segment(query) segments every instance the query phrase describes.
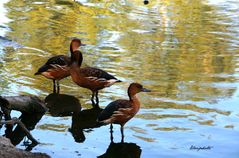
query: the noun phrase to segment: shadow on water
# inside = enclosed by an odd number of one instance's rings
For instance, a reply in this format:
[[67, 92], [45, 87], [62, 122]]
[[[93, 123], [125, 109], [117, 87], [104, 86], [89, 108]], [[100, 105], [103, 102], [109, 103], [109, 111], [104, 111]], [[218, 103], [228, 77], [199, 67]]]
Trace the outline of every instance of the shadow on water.
[[83, 110], [80, 112], [74, 112], [72, 118], [72, 124], [70, 129], [69, 130], [72, 134], [73, 138], [74, 136], [75, 141], [80, 143], [85, 141], [84, 133], [83, 129], [84, 130], [86, 130], [85, 132], [90, 132], [91, 130], [91, 129], [100, 127], [101, 125], [96, 121], [99, 114], [102, 110], [103, 109], [97, 108], [90, 108], [92, 109], [87, 109]]
[[[37, 124], [41, 119], [44, 114], [39, 113], [35, 114], [23, 113], [19, 118], [21, 121], [26, 127], [29, 131], [30, 131], [34, 130]], [[5, 131], [10, 133], [6, 134], [6, 135], [10, 136], [8, 137], [11, 141], [13, 145], [17, 145], [23, 140], [26, 135], [23, 130], [21, 126], [19, 125], [17, 125], [15, 129], [11, 132], [7, 130]], [[24, 150], [31, 151], [36, 145], [38, 145], [32, 142], [26, 141], [24, 139], [23, 145], [27, 148]]]
[[[9, 95], [30, 94], [43, 97], [51, 91], [51, 82], [45, 78], [32, 76], [39, 66], [52, 56], [66, 54], [69, 48], [69, 42], [72, 37], [78, 37], [88, 45], [82, 49], [85, 60], [84, 64], [100, 68], [121, 78], [124, 82], [106, 89], [100, 94], [101, 106], [105, 106], [110, 102], [116, 99], [125, 97], [124, 90], [128, 83], [134, 81], [141, 82], [156, 91], [148, 96], [141, 95], [140, 100], [142, 104], [141, 109], [135, 119], [127, 125], [127, 137], [135, 143], [140, 144], [142, 151], [141, 157], [221, 157], [222, 153], [231, 157], [238, 157], [238, 133], [239, 111], [237, 107], [238, 99], [239, 62], [238, 49], [239, 26], [238, 21], [238, 0], [181, 1], [176, 0], [168, 1], [152, 1], [145, 7], [141, 1], [109, 1], [105, 2], [96, 0], [79, 0], [77, 4], [71, 0], [61, 1], [54, 0], [48, 1], [30, 1], [8, 0], [0, 11], [2, 15], [10, 20], [3, 29], [4, 33], [0, 38], [0, 95]], [[37, 147], [35, 151], [46, 152], [53, 157], [57, 157], [57, 151], [62, 151], [60, 156], [69, 157], [79, 157], [77, 151], [81, 151], [81, 157], [94, 157], [104, 153], [108, 145], [108, 128], [103, 127], [87, 134], [95, 125], [88, 120], [83, 114], [84, 109], [73, 110], [69, 109], [65, 111], [70, 105], [63, 108], [50, 108], [50, 115], [55, 116], [71, 116], [60, 119], [46, 116], [39, 127], [34, 132], [37, 136], [42, 135], [40, 141], [46, 144]], [[62, 81], [62, 92], [73, 95], [78, 98], [86, 98], [81, 100], [82, 107], [88, 107], [89, 91], [74, 85], [70, 78]], [[187, 149], [193, 144], [200, 145], [216, 145], [212, 152], [195, 152]], [[85, 143], [81, 144], [75, 143], [70, 134], [65, 133], [70, 126], [75, 141]], [[49, 140], [49, 133], [55, 136]], [[56, 101], [60, 104], [64, 101]], [[97, 139], [100, 134], [101, 139]]]
[[[63, 94], [59, 94], [51, 93], [45, 99], [45, 103], [36, 97], [26, 96], [22, 96], [0, 97], [0, 104], [2, 112], [1, 113], [1, 117], [4, 116], [5, 120], [11, 120], [11, 112], [12, 110], [21, 112], [21, 116], [18, 118], [25, 126], [29, 131], [35, 130], [35, 127], [45, 113], [47, 109], [51, 116], [55, 117], [72, 116], [72, 124], [69, 130], [74, 138], [76, 142], [84, 142], [85, 140], [84, 129], [90, 129], [95, 128], [101, 126], [96, 122], [98, 116], [102, 109], [98, 108], [86, 109], [81, 111], [81, 105], [79, 100], [75, 97], [70, 95]], [[10, 139], [13, 145], [17, 145], [23, 140], [26, 135], [25, 131], [24, 131], [20, 125], [16, 125], [15, 129], [13, 125], [6, 125], [5, 136]], [[23, 143], [27, 150], [29, 151], [38, 144], [33, 142], [24, 141]], [[86, 131], [89, 132], [90, 130]]]
[[89, 109], [81, 110], [81, 105], [79, 100], [75, 97], [70, 95], [62, 94], [57, 94], [53, 93], [48, 95], [45, 99], [46, 106], [49, 108], [49, 113], [53, 116], [57, 117], [68, 116], [72, 116], [72, 122], [71, 127], [69, 130], [72, 134], [73, 137], [76, 142], [80, 143], [85, 141], [85, 137], [84, 132], [83, 130], [88, 129], [87, 132], [92, 131], [89, 129], [100, 127], [100, 124], [97, 123], [97, 118], [102, 109], [98, 108], [93, 108]]
[[140, 146], [136, 145], [138, 144], [132, 143], [117, 143], [111, 142], [108, 148], [104, 154], [97, 157], [100, 158], [140, 158], [141, 152], [142, 151], [140, 147]]
[[[45, 98], [45, 102], [47, 106], [49, 109], [49, 113], [53, 116], [57, 117], [68, 116], [72, 116], [72, 121], [71, 128], [69, 128], [69, 130], [74, 138], [75, 142], [79, 143], [83, 143], [84, 142], [86, 138], [84, 133], [92, 131], [93, 128], [97, 128], [101, 126], [96, 120], [97, 120], [98, 116], [103, 109], [99, 108], [94, 108], [81, 110], [81, 105], [79, 100], [75, 97], [70, 95], [62, 94], [56, 94], [52, 93]], [[104, 154], [98, 157], [101, 158], [139, 158], [141, 154], [141, 150], [139, 146], [134, 143], [114, 143], [112, 138], [110, 145]]]
[[[86, 138], [84, 132], [90, 132], [93, 128], [97, 128], [101, 126], [96, 120], [98, 116], [102, 109], [98, 108], [93, 108], [89, 109], [81, 110], [81, 105], [79, 100], [75, 97], [70, 95], [62, 94], [49, 94], [45, 99], [45, 105], [41, 100], [36, 97], [26, 96], [19, 96], [5, 97], [0, 99], [1, 109], [3, 113], [6, 120], [11, 120], [11, 111], [14, 110], [18, 111], [22, 113], [18, 119], [22, 122], [29, 131], [32, 131], [45, 113], [48, 107], [48, 112], [54, 117], [72, 116], [72, 122], [71, 127], [69, 130], [74, 138], [75, 142], [81, 143], [85, 141]], [[104, 154], [98, 157], [105, 158], [106, 157], [125, 158], [139, 158], [141, 154], [141, 150], [139, 146], [134, 143], [114, 143], [112, 138], [110, 145]], [[20, 125], [17, 125], [14, 129], [12, 125], [6, 125], [5, 136], [10, 139], [13, 145], [17, 145], [25, 138], [26, 134]], [[23, 144], [27, 148], [24, 150], [31, 151], [37, 144], [30, 142], [24, 140]]]

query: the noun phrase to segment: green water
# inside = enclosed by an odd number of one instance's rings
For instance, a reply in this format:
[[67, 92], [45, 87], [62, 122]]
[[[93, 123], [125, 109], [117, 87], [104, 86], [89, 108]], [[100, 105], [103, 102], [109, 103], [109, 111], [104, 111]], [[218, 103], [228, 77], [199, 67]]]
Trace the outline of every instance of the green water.
[[[238, 147], [239, 133], [239, 110], [238, 106], [239, 96], [238, 86], [239, 74], [239, 2], [235, 0], [166, 0], [162, 1], [156, 0], [150, 0], [148, 5], [143, 5], [143, 1], [139, 0], [100, 1], [96, 0], [80, 0], [76, 2], [69, 0], [40, 0], [36, 1], [6, 0], [1, 2], [0, 33], [1, 37], [0, 42], [0, 95], [12, 95], [27, 94], [34, 95], [44, 98], [52, 91], [52, 82], [43, 77], [33, 75], [39, 67], [51, 56], [62, 54], [69, 54], [69, 41], [74, 37], [80, 38], [87, 45], [82, 50], [84, 58], [83, 64], [103, 69], [113, 74], [124, 82], [102, 90], [100, 94], [100, 106], [104, 107], [110, 102], [119, 98], [127, 98], [126, 89], [131, 82], [137, 82], [154, 91], [151, 93], [139, 94], [141, 109], [134, 119], [127, 123], [125, 127], [125, 141], [137, 144], [142, 150], [141, 157], [238, 157], [239, 153]], [[33, 152], [45, 152], [54, 157], [95, 157], [103, 154], [110, 143], [108, 126], [85, 131], [86, 140], [82, 143], [76, 143], [68, 129], [71, 125], [72, 117], [54, 117], [47, 115], [40, 120], [32, 134], [42, 143], [33, 149]], [[91, 108], [90, 91], [79, 87], [72, 82], [70, 77], [61, 81], [61, 93], [73, 95], [79, 99], [83, 108]], [[189, 148], [193, 145], [199, 147], [212, 146], [211, 150], [196, 151]], [[119, 127], [115, 125], [115, 141], [120, 142], [120, 134]], [[18, 147], [23, 148], [20, 143]]]

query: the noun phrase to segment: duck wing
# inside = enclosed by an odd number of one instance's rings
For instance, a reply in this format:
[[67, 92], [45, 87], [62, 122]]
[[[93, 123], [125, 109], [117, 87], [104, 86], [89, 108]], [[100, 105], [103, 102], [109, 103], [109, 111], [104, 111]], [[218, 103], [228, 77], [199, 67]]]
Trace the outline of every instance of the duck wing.
[[49, 59], [48, 60], [46, 63], [48, 65], [55, 64], [62, 65], [60, 66], [66, 65], [70, 63], [70, 58], [68, 56], [62, 55], [57, 55], [59, 56], [55, 56]]
[[65, 66], [70, 64], [70, 58], [67, 56], [63, 55], [59, 55], [57, 56], [52, 57], [42, 66], [41, 66], [35, 74], [36, 75], [40, 74], [41, 73], [49, 70], [50, 69], [54, 69], [58, 67], [58, 68], [62, 66]]
[[112, 102], [108, 105], [107, 106], [103, 111], [99, 114], [98, 119], [99, 122], [105, 122], [103, 121], [109, 119], [120, 109], [124, 109], [131, 108], [131, 106], [132, 106], [130, 101], [128, 100], [119, 99], [119, 100], [114, 101]]
[[116, 78], [112, 75], [103, 70], [97, 68], [91, 67], [84, 67], [86, 68], [82, 68], [79, 70], [81, 74], [85, 77], [89, 78], [93, 80], [100, 80], [104, 81], [105, 80], [109, 80], [114, 79], [112, 80], [117, 80], [117, 82], [122, 82]]

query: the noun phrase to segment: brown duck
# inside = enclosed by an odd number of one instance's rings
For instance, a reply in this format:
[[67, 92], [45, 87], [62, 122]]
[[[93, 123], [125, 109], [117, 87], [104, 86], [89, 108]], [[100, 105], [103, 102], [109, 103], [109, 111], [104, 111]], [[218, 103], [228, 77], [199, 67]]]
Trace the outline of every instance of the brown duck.
[[[60, 80], [69, 76], [70, 76], [70, 73], [68, 69], [64, 69], [64, 67], [68, 67], [71, 62], [71, 58], [65, 55], [56, 55], [58, 56], [51, 57], [45, 64], [41, 66], [35, 74], [36, 75], [41, 75], [49, 79], [53, 80], [53, 92], [56, 93], [56, 92], [59, 93], [60, 91], [60, 87], [59, 82]], [[83, 45], [79, 39], [74, 39], [71, 41], [70, 48], [71, 55], [72, 57], [73, 50], [78, 48]], [[57, 90], [56, 88], [57, 86]]]
[[123, 142], [124, 141], [124, 137], [123, 128], [126, 122], [128, 121], [135, 116], [135, 114], [139, 111], [140, 105], [140, 103], [137, 97], [136, 96], [137, 93], [142, 92], [150, 92], [150, 90], [145, 88], [140, 84], [136, 83], [131, 83], [128, 89], [128, 92], [129, 100], [120, 99], [112, 102], [102, 111], [98, 117], [98, 122], [105, 124], [111, 124], [111, 140], [113, 139], [112, 135], [112, 131], [113, 127], [112, 124], [120, 124], [121, 126], [121, 133], [122, 137], [121, 141]]
[[71, 59], [70, 74], [72, 79], [77, 85], [81, 87], [86, 88], [92, 91], [92, 95], [91, 99], [93, 106], [99, 107], [98, 106], [99, 104], [98, 91], [106, 87], [108, 87], [112, 85], [117, 82], [122, 82], [116, 78], [112, 75], [103, 70], [97, 68], [91, 67], [84, 67], [82, 68], [81, 66], [83, 59], [82, 53], [78, 50], [80, 49], [76, 49], [71, 57]]

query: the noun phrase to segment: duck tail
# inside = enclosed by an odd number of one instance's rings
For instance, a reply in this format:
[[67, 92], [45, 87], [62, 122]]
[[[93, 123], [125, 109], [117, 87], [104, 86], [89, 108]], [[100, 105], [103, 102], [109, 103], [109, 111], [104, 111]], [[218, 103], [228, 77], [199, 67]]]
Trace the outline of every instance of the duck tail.
[[40, 75], [41, 73], [42, 72], [38, 72], [34, 73], [34, 75]]
[[38, 69], [38, 71], [33, 75], [38, 75], [48, 70], [51, 66], [46, 64], [44, 65]]

